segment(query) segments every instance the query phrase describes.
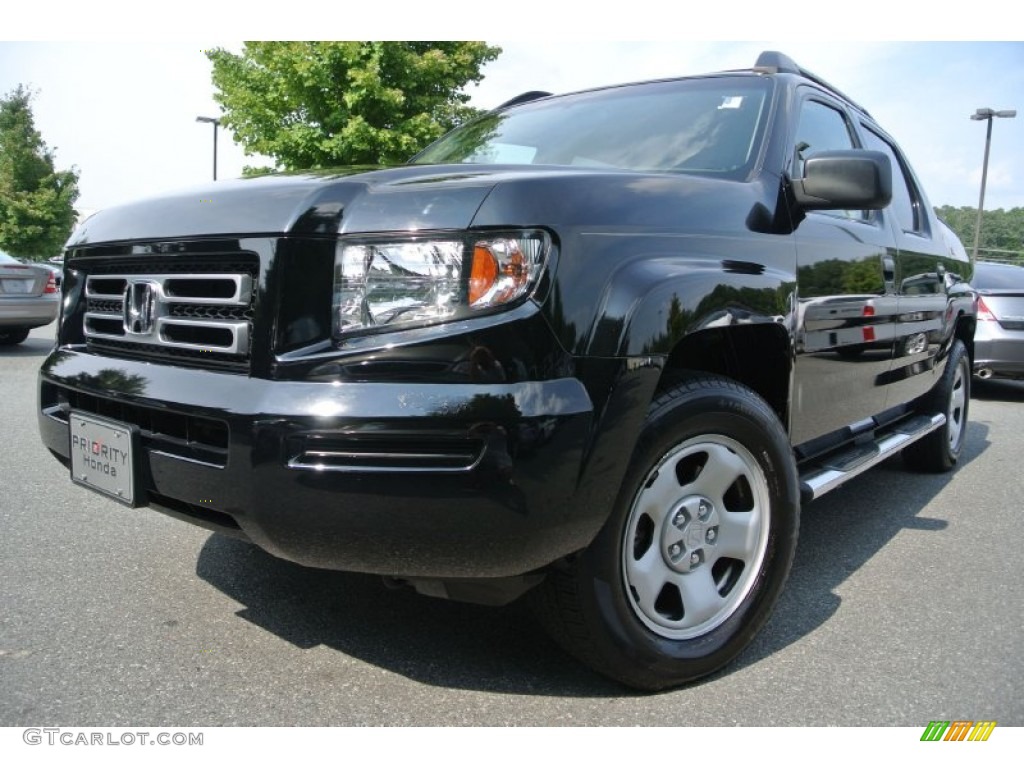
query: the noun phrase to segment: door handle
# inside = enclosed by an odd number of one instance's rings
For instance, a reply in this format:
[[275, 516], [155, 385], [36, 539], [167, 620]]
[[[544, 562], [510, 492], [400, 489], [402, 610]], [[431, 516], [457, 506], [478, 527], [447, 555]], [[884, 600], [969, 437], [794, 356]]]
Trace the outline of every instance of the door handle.
[[889, 256], [884, 256], [882, 260], [883, 264], [883, 274], [884, 288], [887, 293], [895, 293], [895, 262], [893, 258]]

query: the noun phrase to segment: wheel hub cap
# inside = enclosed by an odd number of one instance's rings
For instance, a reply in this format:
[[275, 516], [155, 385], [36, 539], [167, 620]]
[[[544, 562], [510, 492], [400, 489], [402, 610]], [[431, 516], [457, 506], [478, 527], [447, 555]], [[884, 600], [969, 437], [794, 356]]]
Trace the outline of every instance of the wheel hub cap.
[[709, 560], [714, 561], [719, 524], [719, 517], [712, 501], [700, 495], [685, 497], [665, 519], [662, 525], [661, 542], [661, 552], [666, 566], [679, 573], [689, 573]]
[[638, 619], [653, 633], [669, 639], [697, 638], [720, 626], [741, 608], [755, 583], [767, 550], [772, 505], [764, 472], [751, 451], [732, 438], [721, 435], [704, 435], [676, 444], [655, 463], [633, 501], [622, 539], [622, 576], [628, 602]]

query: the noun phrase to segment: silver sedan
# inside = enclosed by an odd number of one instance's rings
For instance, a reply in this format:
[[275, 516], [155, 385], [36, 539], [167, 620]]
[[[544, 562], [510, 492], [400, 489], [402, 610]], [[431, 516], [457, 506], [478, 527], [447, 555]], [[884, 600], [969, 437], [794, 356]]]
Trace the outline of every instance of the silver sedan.
[[47, 325], [57, 317], [60, 304], [60, 292], [55, 275], [50, 269], [40, 265], [25, 264], [0, 251], [0, 346], [17, 344], [25, 340], [32, 328]]
[[977, 262], [972, 284], [979, 294], [978, 316], [975, 337], [975, 353], [974, 374], [984, 379], [995, 377], [1008, 378], [1024, 378], [1024, 267], [986, 262]]

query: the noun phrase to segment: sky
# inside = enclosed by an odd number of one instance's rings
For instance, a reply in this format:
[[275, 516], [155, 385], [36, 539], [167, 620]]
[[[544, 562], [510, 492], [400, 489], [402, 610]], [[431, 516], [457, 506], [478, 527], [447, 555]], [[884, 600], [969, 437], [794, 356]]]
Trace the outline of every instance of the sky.
[[[484, 39], [503, 48], [502, 56], [484, 67], [482, 84], [467, 88], [474, 106], [488, 109], [527, 89], [563, 92], [614, 83], [750, 67], [761, 50], [781, 50], [861, 103], [903, 148], [933, 205], [977, 206], [985, 139], [985, 124], [968, 118], [979, 107], [1020, 110], [1019, 117], [994, 122], [985, 209], [1024, 207], [1024, 42], [913, 42], [828, 40], [788, 26], [756, 26], [753, 31], [787, 33], [790, 38], [728, 42], [688, 39], [616, 40], [637, 34], [636, 25], [609, 23], [553, 37], [528, 33], [529, 25], [485, 25], [484, 29], [412, 27], [408, 32], [435, 32], [437, 37]], [[86, 212], [208, 181], [212, 176], [212, 126], [195, 122], [196, 116], [218, 116], [205, 48], [241, 49], [240, 38], [301, 37], [301, 28], [268, 26], [245, 29], [229, 24], [221, 9], [209, 25], [194, 23], [207, 12], [185, 0], [179, 0], [177, 16], [149, 20], [142, 33], [119, 40], [102, 39], [117, 30], [92, 18], [75, 27], [74, 4], [54, 12], [63, 22], [49, 29], [29, 15], [0, 30], [0, 48], [0, 95], [23, 83], [36, 91], [33, 104], [36, 126], [55, 155], [58, 168], [76, 167], [80, 173], [79, 210]], [[223, 129], [218, 140], [218, 178], [240, 176], [244, 165], [269, 165], [266, 158], [248, 157]], [[380, 20], [366, 18], [338, 29], [338, 38], [382, 37]], [[79, 38], [57, 42], [33, 39], [42, 30]], [[209, 26], [211, 37], [189, 40], [197, 28]], [[325, 29], [306, 20], [307, 30], [319, 36]], [[704, 27], [729, 32], [728, 24]], [[543, 6], [526, 3], [526, 11]]]

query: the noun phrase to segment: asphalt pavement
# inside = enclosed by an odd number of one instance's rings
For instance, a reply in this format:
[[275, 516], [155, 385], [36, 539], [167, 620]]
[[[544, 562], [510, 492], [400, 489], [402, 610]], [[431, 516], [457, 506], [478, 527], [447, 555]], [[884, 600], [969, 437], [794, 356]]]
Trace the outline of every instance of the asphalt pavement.
[[892, 460], [804, 508], [799, 548], [790, 581], [771, 621], [738, 662], [710, 680], [661, 694], [641, 695], [602, 679], [560, 651], [520, 606], [497, 609], [458, 604], [388, 589], [375, 577], [303, 569], [252, 547], [144, 509], [130, 510], [71, 483], [67, 471], [40, 445], [36, 423], [36, 373], [53, 337], [53, 326], [34, 331], [27, 343], [0, 353], [0, 726], [431, 725], [897, 725], [923, 727], [931, 720], [996, 720], [1001, 725], [1024, 725], [1024, 589], [1021, 462], [1024, 451], [1024, 383], [977, 383], [965, 451], [956, 472], [943, 476], [911, 474]]

